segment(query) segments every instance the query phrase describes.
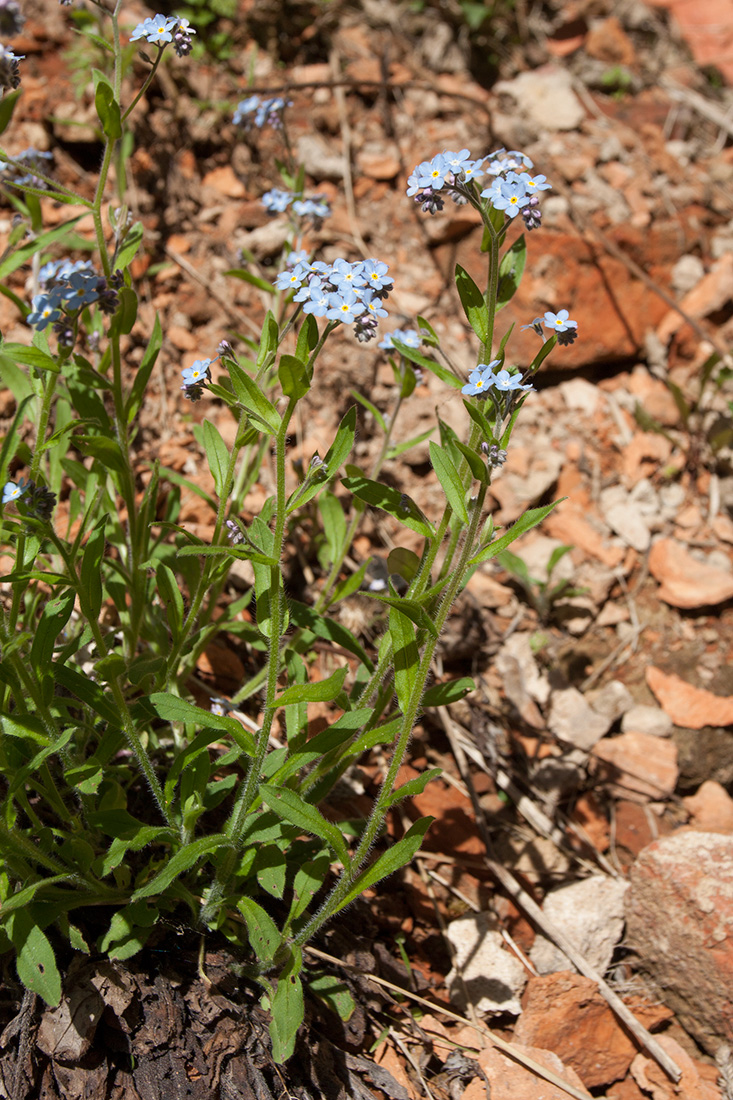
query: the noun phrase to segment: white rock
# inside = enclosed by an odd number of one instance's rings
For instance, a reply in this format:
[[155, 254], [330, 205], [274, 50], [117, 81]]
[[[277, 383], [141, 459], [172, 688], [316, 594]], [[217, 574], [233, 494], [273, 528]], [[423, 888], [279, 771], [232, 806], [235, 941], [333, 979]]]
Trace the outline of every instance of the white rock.
[[583, 378], [573, 378], [560, 384], [559, 388], [568, 409], [580, 411], [589, 416], [595, 412], [602, 394], [597, 387]]
[[[628, 886], [627, 882], [602, 875], [596, 875], [548, 893], [543, 904], [543, 912], [550, 922], [556, 925], [583, 956], [600, 974], [604, 974], [610, 964], [615, 946], [621, 940], [624, 924], [624, 896]], [[530, 952], [530, 958], [539, 972], [545, 974], [570, 968], [575, 969], [560, 949], [542, 935], [538, 935]]]
[[651, 534], [648, 526], [638, 506], [627, 498], [627, 503], [614, 505], [603, 512], [604, 518], [613, 531], [628, 545], [642, 554], [649, 548], [651, 540]]
[[341, 181], [345, 178], [346, 168], [346, 162], [341, 155], [333, 153], [332, 149], [320, 138], [314, 135], [303, 135], [298, 142], [298, 160], [304, 167], [307, 175], [318, 181], [324, 180]]
[[585, 109], [573, 91], [571, 73], [552, 65], [547, 65], [537, 69], [521, 73], [511, 80], [501, 81], [494, 86], [494, 91], [501, 96], [508, 96], [515, 101], [517, 110], [536, 127], [538, 133], [544, 131], [567, 131], [577, 129], [585, 117]]
[[674, 289], [678, 294], [682, 295], [693, 289], [705, 275], [705, 268], [700, 258], [691, 254], [681, 256], [674, 266], [671, 275], [671, 283]]
[[500, 1013], [521, 1014], [519, 997], [527, 981], [527, 972], [521, 962], [505, 948], [495, 915], [490, 913], [477, 913], [451, 922], [447, 929], [447, 936], [455, 950], [455, 965], [445, 979], [452, 1000], [465, 1011], [468, 1001], [479, 1014]]
[[622, 718], [621, 727], [622, 732], [632, 731], [662, 737], [670, 736], [673, 728], [673, 723], [667, 714], [659, 707], [639, 704], [626, 711]]
[[548, 727], [559, 740], [576, 748], [588, 751], [606, 734], [613, 724], [613, 720], [596, 712], [577, 689], [572, 687], [552, 693], [550, 710], [547, 722]]
[[502, 646], [496, 658], [496, 668], [501, 676], [509, 670], [509, 665], [513, 668], [519, 667], [523, 688], [536, 703], [543, 705], [548, 699], [550, 692], [549, 680], [541, 674], [530, 643], [531, 634], [518, 632], [512, 635]]
[[634, 699], [626, 687], [621, 681], [612, 680], [599, 691], [588, 696], [592, 708], [598, 713], [614, 722], [621, 717], [634, 706]]

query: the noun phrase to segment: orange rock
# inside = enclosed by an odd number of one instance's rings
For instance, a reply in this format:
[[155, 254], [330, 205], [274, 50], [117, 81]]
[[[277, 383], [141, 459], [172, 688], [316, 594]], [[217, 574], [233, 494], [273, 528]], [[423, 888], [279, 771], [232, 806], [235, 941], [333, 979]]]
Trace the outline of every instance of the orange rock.
[[662, 670], [650, 665], [646, 670], [647, 683], [664, 710], [677, 726], [693, 729], [700, 729], [706, 726], [724, 726], [733, 724], [733, 698], [720, 697], [706, 690], [694, 687], [675, 674], [665, 674]]
[[[681, 299], [680, 308], [689, 316], [696, 319], [706, 317], [720, 309], [733, 295], [733, 254], [725, 253], [709, 272]], [[666, 345], [674, 334], [678, 332], [685, 324], [685, 320], [681, 312], [675, 309], [670, 311], [662, 320], [656, 331], [657, 337]], [[727, 18], [730, 23], [730, 10]]]
[[720, 833], [733, 833], [733, 800], [723, 786], [716, 781], [708, 780], [703, 783], [695, 795], [683, 799], [683, 803], [692, 819], [691, 824], [694, 828], [709, 832]]
[[658, 597], [672, 606], [683, 608], [695, 608], [710, 605], [716, 605], [733, 597], [733, 573], [729, 572], [693, 558], [678, 541], [663, 537], [653, 544], [648, 559], [650, 572], [660, 583]]
[[[531, 1071], [493, 1046], [480, 1051], [477, 1059], [490, 1082], [491, 1100], [567, 1100], [567, 1092], [539, 1077]], [[519, 1050], [578, 1089], [584, 1090], [584, 1084], [573, 1069], [564, 1065], [552, 1051], [515, 1044]], [[486, 1089], [483, 1081], [478, 1077], [473, 1079], [463, 1093], [462, 1100], [486, 1100]], [[475, 1047], [479, 1038], [473, 1029], [463, 1028], [454, 1039], [459, 1043]]]
[[675, 1086], [656, 1062], [640, 1053], [636, 1057], [631, 1066], [631, 1074], [645, 1094], [650, 1094], [653, 1100], [722, 1100], [721, 1090], [714, 1081], [706, 1080], [703, 1073], [706, 1068], [703, 1064], [691, 1058], [675, 1039], [664, 1034], [657, 1037], [660, 1044], [682, 1071], [682, 1077]]
[[202, 184], [211, 187], [221, 195], [228, 198], [243, 198], [246, 193], [244, 186], [229, 164], [212, 170], [203, 177]]
[[[593, 792], [586, 792], [577, 799], [571, 818], [574, 823], [581, 827], [596, 850], [602, 852], [606, 851], [609, 846], [609, 823], [606, 816], [603, 812], [597, 799]], [[570, 844], [578, 843], [575, 834], [569, 834]]]
[[612, 64], [632, 66], [636, 63], [636, 56], [633, 44], [623, 29], [617, 17], [611, 16], [595, 26], [588, 33], [585, 45], [586, 52], [593, 58]]
[[596, 773], [607, 782], [610, 791], [636, 801], [660, 800], [671, 795], [675, 788], [678, 776], [677, 759], [677, 747], [673, 741], [661, 739], [652, 735], [630, 731], [617, 736], [604, 738], [594, 746], [591, 755], [596, 764]]
[[650, 843], [658, 837], [659, 833], [669, 832], [669, 827], [664, 818], [658, 820], [648, 808], [639, 803], [621, 799], [615, 806], [615, 839], [617, 847], [625, 850], [635, 857]]
[[637, 1051], [636, 1046], [618, 1022], [610, 1008], [599, 992], [594, 981], [571, 971], [560, 971], [530, 979], [523, 998], [523, 1010], [515, 1029], [513, 1041], [554, 1051], [563, 1062], [575, 1070], [588, 1088], [606, 1085], [625, 1076]]
[[574, 545], [611, 568], [620, 564], [624, 556], [624, 547], [617, 545], [607, 545], [601, 533], [591, 526], [584, 513], [575, 506], [574, 502], [569, 501], [560, 505], [548, 516], [543, 525], [543, 531], [551, 537], [561, 539], [564, 543]]

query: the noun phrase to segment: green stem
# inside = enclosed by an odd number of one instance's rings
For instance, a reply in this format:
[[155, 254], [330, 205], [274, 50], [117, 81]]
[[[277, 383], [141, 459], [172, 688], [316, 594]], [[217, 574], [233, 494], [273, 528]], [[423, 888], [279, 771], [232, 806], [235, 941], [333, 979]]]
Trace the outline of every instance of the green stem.
[[357, 880], [366, 859], [383, 825], [400, 768], [403, 763], [415, 723], [440, 634], [462, 582], [468, 562], [474, 549], [487, 488], [482, 485], [474, 504], [459, 563], [449, 584], [435, 620], [436, 634], [431, 633], [426, 641], [389, 768], [352, 861], [350, 870], [343, 874], [320, 909], [293, 939], [294, 946], [302, 947], [338, 910]]

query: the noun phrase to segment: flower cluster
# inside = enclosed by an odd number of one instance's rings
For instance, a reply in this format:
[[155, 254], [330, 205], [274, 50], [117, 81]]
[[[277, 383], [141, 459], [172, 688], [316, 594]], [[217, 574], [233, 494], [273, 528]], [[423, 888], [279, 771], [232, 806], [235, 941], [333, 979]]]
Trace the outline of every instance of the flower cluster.
[[2, 504], [16, 502], [23, 498], [23, 510], [25, 514], [43, 521], [48, 521], [56, 502], [56, 495], [44, 486], [38, 486], [34, 481], [20, 478], [17, 483], [10, 481], [5, 484], [2, 494]]
[[24, 55], [15, 55], [12, 50], [0, 43], [0, 91], [4, 91], [6, 88], [15, 89], [20, 85], [19, 62], [24, 59]]
[[44, 190], [48, 185], [36, 173], [45, 169], [43, 161], [50, 162], [53, 158], [53, 153], [42, 151], [29, 147], [29, 148], [13, 156], [13, 163], [0, 163], [0, 176], [3, 183], [28, 186]]
[[384, 338], [377, 346], [382, 349], [389, 350], [394, 348], [394, 339], [408, 347], [418, 350], [422, 342], [420, 335], [415, 329], [396, 329], [392, 333], [386, 334]]
[[522, 384], [521, 374], [511, 374], [507, 369], [501, 369], [494, 374], [494, 368], [500, 365], [500, 360], [494, 360], [489, 364], [479, 363], [476, 369], [471, 372], [468, 383], [462, 388], [462, 393], [471, 396], [482, 396], [489, 393], [492, 389], [505, 392], [516, 391], [528, 391], [534, 388], [529, 384]]
[[553, 331], [557, 336], [557, 342], [561, 345], [571, 345], [576, 339], [578, 334], [576, 321], [569, 318], [569, 313], [567, 309], [562, 309], [557, 313], [548, 310], [543, 317], [537, 317], [529, 324], [521, 326], [523, 330], [532, 329], [544, 340], [544, 335], [542, 329], [543, 325]]
[[424, 212], [434, 214], [444, 208], [444, 194], [449, 194], [456, 204], [464, 204], [469, 201], [476, 203], [478, 197], [471, 181], [486, 174], [494, 177], [490, 186], [480, 192], [480, 198], [486, 199], [492, 208], [502, 211], [510, 218], [514, 218], [521, 210], [527, 230], [537, 228], [541, 223], [538, 193], [551, 188], [544, 175], [532, 176], [529, 171], [533, 166], [532, 161], [522, 152], [499, 150], [485, 158], [473, 159], [467, 148], [457, 152], [445, 151], [418, 165], [408, 179], [407, 195], [414, 198]]
[[319, 223], [332, 214], [327, 202], [320, 195], [316, 195], [309, 199], [304, 199], [302, 195], [298, 195], [291, 192], [273, 188], [262, 196], [262, 203], [270, 214], [284, 213], [291, 205], [294, 213], [303, 218], [310, 217], [314, 223]]
[[196, 401], [200, 399], [207, 384], [211, 379], [210, 365], [219, 357], [218, 355], [213, 359], [196, 360], [190, 367], [182, 369], [183, 382], [181, 387], [187, 400]]
[[0, 0], [0, 35], [7, 37], [12, 37], [21, 33], [25, 23], [25, 19], [21, 12], [18, 0]]
[[282, 119], [284, 110], [292, 105], [292, 101], [277, 97], [261, 99], [259, 95], [252, 95], [238, 104], [233, 115], [233, 123], [246, 129], [253, 125], [260, 130], [269, 124], [273, 129], [282, 129], [283, 123]]
[[32, 298], [32, 308], [25, 320], [38, 331], [42, 331], [52, 323], [58, 339], [65, 346], [74, 346], [74, 329], [68, 322], [74, 319], [80, 310], [94, 303], [104, 312], [111, 315], [115, 312], [119, 303], [118, 293], [123, 281], [122, 272], [117, 272], [109, 279], [98, 275], [90, 261], [51, 261], [42, 267], [39, 274], [40, 293]]
[[303, 312], [346, 324], [355, 323], [355, 335], [361, 343], [376, 337], [377, 319], [388, 315], [383, 305], [392, 287], [393, 279], [388, 273], [388, 265], [374, 258], [353, 262], [338, 258], [332, 265], [321, 261], [311, 262], [296, 253], [291, 253], [286, 269], [276, 278], [275, 285], [280, 290], [295, 290], [294, 300], [302, 304]]
[[174, 49], [178, 56], [184, 56], [190, 53], [192, 48], [191, 36], [197, 32], [191, 27], [188, 19], [157, 14], [146, 19], [135, 27], [130, 36], [130, 42], [141, 40], [157, 45], [162, 49], [169, 43], [173, 43]]

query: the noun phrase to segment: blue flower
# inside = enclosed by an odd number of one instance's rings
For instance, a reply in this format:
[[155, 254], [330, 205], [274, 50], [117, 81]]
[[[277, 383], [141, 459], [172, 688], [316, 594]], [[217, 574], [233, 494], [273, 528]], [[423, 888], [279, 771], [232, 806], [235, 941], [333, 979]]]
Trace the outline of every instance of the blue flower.
[[445, 160], [442, 154], [438, 154], [429, 162], [423, 162], [416, 170], [418, 177], [418, 186], [425, 188], [431, 188], [434, 190], [438, 190], [442, 189], [446, 181], [446, 176], [451, 173], [451, 169]]
[[292, 270], [285, 270], [279, 274], [274, 284], [277, 289], [282, 290], [298, 289], [302, 286], [309, 273], [308, 267], [304, 264], [300, 263], [295, 266]]
[[382, 318], [388, 316], [388, 312], [383, 306], [382, 299], [376, 295], [373, 291], [367, 289], [364, 292], [362, 300], [368, 314], [375, 317]]
[[561, 309], [557, 314], [550, 311], [545, 312], [544, 317], [544, 323], [546, 327], [550, 328], [559, 333], [567, 331], [569, 329], [577, 329], [577, 321], [569, 319], [569, 312], [565, 309]]
[[536, 334], [544, 339], [542, 331], [543, 317], [535, 317], [531, 323], [521, 326], [521, 331], [532, 329]]
[[286, 258], [286, 263], [289, 269], [301, 265], [306, 266], [310, 271], [311, 267], [309, 260], [309, 252], [305, 250], [301, 250], [297, 251], [291, 251]]
[[149, 43], [161, 46], [173, 41], [173, 35], [179, 25], [180, 21], [177, 17], [167, 17], [161, 14], [146, 19], [135, 27], [130, 36], [130, 42], [144, 39]]
[[269, 213], [283, 213], [293, 201], [294, 197], [292, 193], [277, 189], [272, 189], [263, 195], [261, 201]]
[[528, 194], [534, 194], [539, 191], [544, 191], [552, 188], [552, 186], [547, 180], [545, 175], [539, 175], [532, 177], [526, 172], [519, 173], [519, 179], [523, 181]]
[[2, 495], [2, 504], [4, 504], [15, 501], [21, 497], [27, 490], [30, 483], [26, 479], [20, 478], [17, 484], [10, 481], [5, 484]]
[[344, 259], [337, 259], [333, 264], [328, 276], [330, 282], [338, 289], [347, 289], [364, 286], [366, 282], [363, 261], [352, 263]]
[[65, 286], [61, 288], [60, 293], [67, 309], [72, 310], [79, 309], [98, 300], [99, 294], [97, 287], [98, 278], [95, 274], [84, 271], [76, 271], [70, 275]]
[[32, 309], [26, 317], [27, 322], [39, 331], [43, 331], [48, 325], [57, 321], [60, 317], [60, 294], [56, 288], [49, 292], [34, 296], [32, 300]]
[[197, 33], [195, 29], [191, 27], [188, 19], [184, 18], [177, 19], [177, 25], [173, 34], [173, 43], [176, 54], [180, 57], [188, 55], [194, 47], [190, 36]]
[[485, 197], [495, 209], [504, 211], [509, 217], [514, 218], [519, 213], [520, 209], [529, 203], [530, 197], [522, 180], [512, 172], [506, 179], [499, 177], [495, 180], [491, 187], [481, 192], [481, 197]]
[[299, 217], [311, 217], [318, 220], [322, 220], [331, 216], [331, 209], [325, 201], [319, 201], [312, 199], [298, 199], [293, 202], [293, 210]]
[[529, 390], [533, 389], [532, 384], [522, 385], [521, 374], [511, 374], [506, 369], [502, 369], [493, 376], [490, 383], [497, 389], [503, 391], [510, 391]]
[[185, 389], [190, 386], [201, 386], [210, 379], [210, 365], [214, 360], [210, 359], [196, 360], [191, 366], [182, 370], [183, 386], [180, 388]]
[[244, 100], [240, 101], [235, 110], [232, 121], [236, 125], [240, 125], [244, 122], [249, 122], [248, 116], [254, 113], [260, 104], [260, 97], [257, 95], [253, 95]]
[[308, 297], [304, 299], [303, 312], [307, 314], [312, 314], [316, 317], [321, 317], [325, 316], [330, 308], [332, 293], [324, 287], [320, 279], [314, 278], [311, 283], [308, 289]]
[[386, 350], [394, 348], [393, 339], [395, 339], [406, 346], [415, 349], [419, 348], [422, 341], [417, 331], [413, 329], [396, 329], [391, 333], [386, 335], [382, 341], [377, 346]]
[[481, 395], [487, 393], [494, 381], [493, 368], [500, 364], [500, 360], [495, 360], [488, 364], [479, 363], [469, 376], [469, 381], [462, 389], [461, 393], [471, 396]]
[[365, 307], [358, 299], [356, 293], [351, 289], [344, 289], [337, 293], [331, 293], [328, 298], [329, 306], [326, 315], [329, 319], [340, 321], [346, 324], [352, 324], [357, 315], [363, 312]]
[[364, 261], [362, 265], [362, 275], [367, 286], [375, 290], [380, 290], [389, 285], [393, 284], [393, 278], [387, 274], [388, 270], [388, 264], [371, 258]]

